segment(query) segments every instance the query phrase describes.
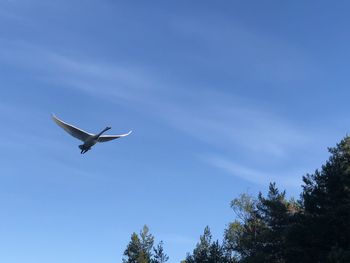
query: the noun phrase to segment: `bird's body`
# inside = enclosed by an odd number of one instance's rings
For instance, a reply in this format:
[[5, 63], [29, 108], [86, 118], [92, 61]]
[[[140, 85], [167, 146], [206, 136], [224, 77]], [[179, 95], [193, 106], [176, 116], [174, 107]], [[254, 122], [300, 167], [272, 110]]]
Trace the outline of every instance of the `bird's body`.
[[83, 144], [78, 146], [81, 150], [81, 154], [83, 154], [90, 150], [92, 146], [99, 142], [104, 142], [112, 140], [129, 135], [131, 131], [125, 134], [117, 135], [103, 135], [103, 133], [110, 129], [111, 129], [111, 127], [107, 127], [99, 133], [97, 134], [92, 134], [85, 131], [67, 123], [59, 119], [54, 115], [52, 115], [53, 120], [62, 128], [68, 133], [74, 137], [84, 142], [83, 143]]

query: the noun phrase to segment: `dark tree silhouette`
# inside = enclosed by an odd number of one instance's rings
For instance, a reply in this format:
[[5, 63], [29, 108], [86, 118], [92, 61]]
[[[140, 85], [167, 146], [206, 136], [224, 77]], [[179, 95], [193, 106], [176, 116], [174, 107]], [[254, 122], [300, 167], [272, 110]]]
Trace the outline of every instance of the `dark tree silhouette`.
[[164, 252], [163, 245], [163, 241], [162, 241], [153, 249], [154, 253], [154, 256], [152, 260], [150, 261], [153, 263], [165, 263], [169, 258]]
[[309, 174], [303, 177], [304, 184], [301, 199], [303, 210], [297, 216], [290, 228], [288, 239], [290, 246], [296, 248], [288, 252], [288, 262], [298, 262], [293, 259], [298, 258], [299, 262], [350, 262], [350, 140], [347, 136], [336, 147], [328, 149], [331, 154], [329, 160], [325, 163], [320, 170], [316, 170], [314, 174]]
[[221, 245], [220, 245], [218, 241], [212, 242], [212, 236], [209, 227], [205, 227], [203, 235], [200, 236], [200, 240], [197, 244], [195, 249], [193, 250], [193, 254], [188, 254], [185, 261], [187, 263], [228, 263], [224, 249], [225, 248]]

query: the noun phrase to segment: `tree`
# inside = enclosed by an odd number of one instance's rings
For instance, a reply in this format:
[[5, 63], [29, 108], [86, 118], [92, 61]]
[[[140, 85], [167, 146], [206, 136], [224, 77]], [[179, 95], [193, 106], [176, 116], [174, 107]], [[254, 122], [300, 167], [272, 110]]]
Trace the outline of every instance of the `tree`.
[[200, 240], [198, 244], [197, 242], [196, 248], [193, 251], [193, 255], [187, 255], [186, 262], [188, 263], [207, 262], [208, 262], [209, 254], [209, 249], [211, 242], [211, 238], [212, 238], [209, 227], [207, 225], [204, 230], [204, 234], [200, 236]]
[[230, 223], [228, 228], [225, 231], [224, 243], [226, 251], [231, 260], [235, 260], [246, 263], [250, 262], [275, 263], [285, 262], [284, 256], [286, 244], [285, 239], [291, 213], [292, 202], [285, 200], [285, 192], [280, 192], [276, 187], [275, 183], [271, 183], [269, 187], [269, 191], [266, 198], [260, 192], [257, 200], [246, 194], [242, 194], [231, 202], [231, 206], [235, 213], [237, 218], [234, 222]]
[[260, 256], [263, 257], [263, 262], [273, 262], [278, 263], [285, 262], [285, 256], [284, 256], [286, 245], [286, 232], [289, 226], [290, 212], [289, 208], [290, 202], [286, 200], [285, 195], [285, 191], [281, 192], [277, 188], [275, 183], [270, 183], [269, 190], [268, 194], [266, 198], [259, 192], [257, 207], [258, 211], [258, 215], [264, 226], [260, 234], [261, 237], [260, 240], [262, 243]]
[[291, 259], [299, 256], [299, 262], [350, 262], [350, 162], [350, 140], [347, 136], [336, 147], [328, 149], [331, 155], [326, 164], [322, 166], [321, 170], [316, 170], [314, 174], [309, 174], [303, 177], [304, 182], [302, 196], [303, 211], [298, 214], [289, 234], [288, 240], [295, 249], [295, 253], [291, 252], [289, 262], [298, 262]]
[[187, 256], [185, 262], [188, 263], [226, 263], [230, 262], [226, 259], [224, 248], [223, 246], [219, 244], [218, 240], [214, 242], [212, 242], [212, 237], [209, 226], [206, 226], [203, 235], [200, 236], [200, 240], [197, 244], [195, 249], [193, 250], [193, 254], [187, 254]]
[[257, 206], [257, 200], [251, 196], [246, 194], [242, 194], [238, 197], [231, 201], [231, 206], [237, 218], [231, 223], [225, 231], [224, 242], [225, 252], [231, 261], [247, 262], [254, 257], [256, 261], [261, 242], [259, 241], [261, 232], [264, 227], [263, 223], [259, 217]]
[[209, 248], [209, 258], [208, 262], [213, 263], [229, 263], [229, 262], [226, 257], [225, 250], [224, 252], [224, 247], [221, 245], [220, 245], [218, 240], [217, 240], [211, 244]]
[[131, 240], [128, 245], [124, 253], [125, 258], [123, 258], [123, 263], [139, 263], [140, 261], [140, 256], [142, 249], [140, 240], [138, 236], [135, 232], [131, 235]]
[[135, 233], [132, 234], [131, 239], [124, 253], [123, 263], [150, 263], [152, 258], [152, 249], [154, 241], [154, 237], [149, 232], [149, 228], [145, 225], [139, 235], [139, 236]]
[[143, 258], [145, 260], [141, 262], [147, 262], [147, 263], [151, 262], [152, 254], [152, 249], [154, 242], [154, 236], [149, 233], [149, 229], [145, 224], [144, 226], [141, 232], [140, 231], [141, 249], [141, 258]]
[[169, 258], [164, 252], [163, 245], [163, 241], [161, 241], [157, 246], [156, 248], [153, 248], [154, 254], [154, 256], [151, 262], [154, 263], [165, 263]]

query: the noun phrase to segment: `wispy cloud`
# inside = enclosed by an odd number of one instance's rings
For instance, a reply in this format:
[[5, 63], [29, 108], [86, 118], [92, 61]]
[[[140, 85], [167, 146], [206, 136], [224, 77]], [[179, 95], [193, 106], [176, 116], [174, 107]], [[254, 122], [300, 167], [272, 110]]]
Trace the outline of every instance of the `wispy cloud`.
[[299, 187], [301, 184], [301, 176], [306, 172], [301, 169], [292, 171], [281, 171], [277, 173], [276, 171], [266, 172], [252, 168], [244, 166], [233, 161], [222, 157], [216, 156], [208, 156], [204, 158], [206, 162], [215, 167], [219, 168], [232, 175], [256, 184], [264, 185], [268, 182], [276, 182], [283, 187]]
[[53, 68], [58, 69], [58, 73], [55, 77], [68, 86], [89, 93], [106, 97], [111, 96], [116, 99], [127, 100], [137, 100], [155, 87], [152, 79], [146, 75], [144, 71], [124, 65], [115, 65], [98, 62], [91, 62], [72, 58], [55, 53], [47, 54], [47, 59]]
[[[244, 149], [257, 154], [267, 154], [274, 157], [283, 158], [287, 156], [289, 151], [303, 147], [308, 143], [312, 142], [311, 134], [305, 129], [290, 121], [246, 101], [245, 102], [234, 97], [223, 94], [218, 96], [214, 93], [200, 94], [187, 94], [187, 97], [192, 97], [192, 101], [200, 102], [194, 106], [192, 102], [175, 105], [171, 103], [162, 104], [160, 114], [169, 123], [175, 127], [198, 139], [223, 148], [232, 147]], [[200, 101], [207, 102], [201, 105]]]
[[111, 64], [99, 61], [93, 61], [74, 57], [51, 51], [44, 48], [21, 42], [6, 42], [2, 44], [3, 49], [1, 53], [3, 59], [9, 64], [27, 70], [31, 70], [36, 78], [58, 85], [62, 88], [75, 89], [88, 94], [113, 100], [120, 102], [125, 101], [136, 101], [145, 96], [157, 86], [154, 79], [150, 78], [145, 70], [134, 66], [125, 65]]
[[[269, 159], [277, 163], [291, 157], [298, 149], [299, 153], [315, 141], [314, 135], [308, 130], [294, 122], [260, 106], [254, 101], [223, 92], [217, 92], [214, 87], [199, 92], [195, 89], [186, 90], [186, 83], [166, 83], [156, 74], [147, 71], [144, 67], [136, 66], [112, 64], [64, 55], [23, 43], [17, 43], [17, 49], [11, 45], [12, 50], [7, 57], [9, 63], [13, 63], [20, 67], [28, 68], [37, 73], [38, 77], [68, 89], [73, 89], [109, 100], [115, 103], [124, 103], [127, 108], [137, 102], [140, 110], [144, 111], [163, 120], [165, 124], [172, 126], [188, 135], [213, 147], [213, 151], [226, 152], [233, 148], [237, 154], [256, 157], [250, 159]], [[208, 160], [210, 164], [223, 169], [248, 180], [257, 183], [266, 182], [266, 177], [271, 181], [276, 180], [279, 175], [261, 172], [253, 161], [250, 168], [240, 164], [242, 158], [237, 158], [236, 162], [227, 161], [227, 159], [214, 157]], [[283, 179], [286, 184], [295, 184], [295, 180], [288, 177]]]

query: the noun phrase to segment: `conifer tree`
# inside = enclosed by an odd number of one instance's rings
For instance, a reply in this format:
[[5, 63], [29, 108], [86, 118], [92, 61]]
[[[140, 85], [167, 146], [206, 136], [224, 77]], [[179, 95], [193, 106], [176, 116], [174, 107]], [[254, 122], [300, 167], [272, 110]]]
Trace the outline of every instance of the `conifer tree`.
[[209, 226], [206, 226], [203, 235], [200, 236], [200, 240], [197, 244], [195, 249], [193, 250], [193, 254], [188, 254], [185, 261], [187, 263], [229, 263], [228, 259], [227, 259], [225, 254], [224, 247], [220, 245], [218, 241], [212, 242], [212, 237]]
[[150, 263], [152, 258], [152, 249], [154, 241], [154, 237], [149, 232], [149, 228], [145, 225], [139, 235], [135, 233], [132, 234], [131, 239], [124, 253], [123, 263]]
[[131, 236], [131, 240], [128, 245], [124, 253], [123, 263], [139, 263], [141, 253], [142, 249], [140, 240], [137, 234], [134, 232]]
[[302, 201], [304, 208], [290, 228], [290, 233], [288, 236], [288, 240], [295, 249], [289, 253], [288, 262], [298, 262], [293, 259], [298, 258], [299, 262], [350, 262], [350, 140], [347, 136], [336, 147], [328, 149], [331, 154], [329, 160], [325, 163], [320, 170], [316, 170], [314, 174], [308, 174], [303, 179], [304, 183], [302, 195]]
[[163, 245], [163, 241], [162, 241], [153, 249], [154, 253], [154, 256], [151, 262], [154, 263], [165, 263], [169, 258], [164, 252]]

